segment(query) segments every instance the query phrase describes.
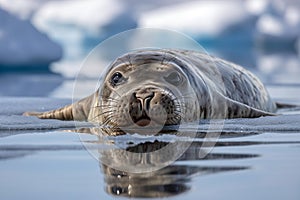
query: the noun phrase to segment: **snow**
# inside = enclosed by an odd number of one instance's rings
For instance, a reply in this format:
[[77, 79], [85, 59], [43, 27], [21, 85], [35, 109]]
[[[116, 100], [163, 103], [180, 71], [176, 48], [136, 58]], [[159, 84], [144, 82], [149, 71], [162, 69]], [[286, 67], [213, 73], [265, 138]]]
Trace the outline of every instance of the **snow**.
[[18, 66], [47, 65], [52, 62], [60, 59], [62, 55], [62, 50], [60, 46], [49, 39], [48, 36], [38, 31], [30, 22], [26, 20], [22, 20], [12, 15], [4, 10], [0, 8], [0, 65], [11, 66]]

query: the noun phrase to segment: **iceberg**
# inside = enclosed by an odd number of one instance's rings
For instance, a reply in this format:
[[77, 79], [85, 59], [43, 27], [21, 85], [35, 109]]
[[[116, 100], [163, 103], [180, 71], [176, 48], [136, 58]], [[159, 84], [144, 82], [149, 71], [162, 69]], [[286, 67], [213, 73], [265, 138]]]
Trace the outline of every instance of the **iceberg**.
[[79, 0], [68, 0], [64, 1], [54, 1], [48, 2], [39, 8], [32, 18], [32, 22], [40, 29], [50, 34], [52, 38], [60, 42], [65, 47], [65, 59], [77, 59], [84, 56], [95, 46], [108, 37], [120, 32], [136, 27], [136, 21], [132, 12], [128, 12], [129, 8], [121, 2], [116, 0], [87, 0], [83, 1]]
[[42, 33], [35, 28], [28, 20], [22, 20], [15, 16], [0, 8], [0, 66], [3, 71], [3, 68], [11, 68], [16, 67], [20, 68], [31, 67], [37, 67], [44, 66], [48, 67], [49, 63], [59, 60], [62, 56], [62, 48], [56, 43], [51, 40], [46, 34]]

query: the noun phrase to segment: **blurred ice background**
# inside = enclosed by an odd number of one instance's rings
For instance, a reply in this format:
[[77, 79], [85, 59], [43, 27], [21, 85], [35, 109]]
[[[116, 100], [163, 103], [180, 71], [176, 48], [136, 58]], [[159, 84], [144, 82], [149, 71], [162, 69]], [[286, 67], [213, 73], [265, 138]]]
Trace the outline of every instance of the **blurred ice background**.
[[[0, 96], [33, 96], [71, 98], [73, 82], [83, 60], [93, 47], [112, 35], [129, 29], [146, 27], [165, 28], [181, 32], [191, 37], [197, 41], [210, 53], [239, 64], [249, 69], [255, 73], [268, 85], [272, 94], [272, 87], [282, 83], [300, 86], [300, 68], [299, 64], [300, 40], [300, 2], [296, 0], [176, 0], [157, 0], [149, 1], [129, 0], [125, 1], [117, 0], [0, 0]], [[298, 98], [298, 92], [293, 92], [288, 92], [290, 99]], [[282, 91], [287, 92], [283, 87]]]

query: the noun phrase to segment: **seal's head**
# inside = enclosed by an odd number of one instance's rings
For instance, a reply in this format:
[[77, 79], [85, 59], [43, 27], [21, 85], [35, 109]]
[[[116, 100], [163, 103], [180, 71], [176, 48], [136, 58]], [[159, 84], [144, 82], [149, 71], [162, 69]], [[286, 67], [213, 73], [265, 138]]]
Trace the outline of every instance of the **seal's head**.
[[165, 54], [146, 52], [135, 52], [121, 57], [114, 62], [105, 76], [103, 85], [99, 90], [98, 112], [97, 119], [100, 123], [123, 129], [125, 128], [144, 127], [153, 127], [169, 125], [179, 125], [182, 120], [188, 120], [193, 118], [191, 111], [195, 104], [195, 98], [193, 98], [193, 92], [188, 78], [181, 67], [174, 62], [167, 60]]

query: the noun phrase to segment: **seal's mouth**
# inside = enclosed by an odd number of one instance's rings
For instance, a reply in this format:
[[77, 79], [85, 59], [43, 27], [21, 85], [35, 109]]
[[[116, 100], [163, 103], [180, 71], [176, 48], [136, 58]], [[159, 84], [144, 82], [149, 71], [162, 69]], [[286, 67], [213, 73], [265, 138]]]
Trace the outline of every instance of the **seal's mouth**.
[[151, 118], [144, 112], [141, 116], [137, 118], [133, 117], [132, 118], [133, 122], [139, 126], [143, 126], [142, 127], [149, 125], [151, 121]]

